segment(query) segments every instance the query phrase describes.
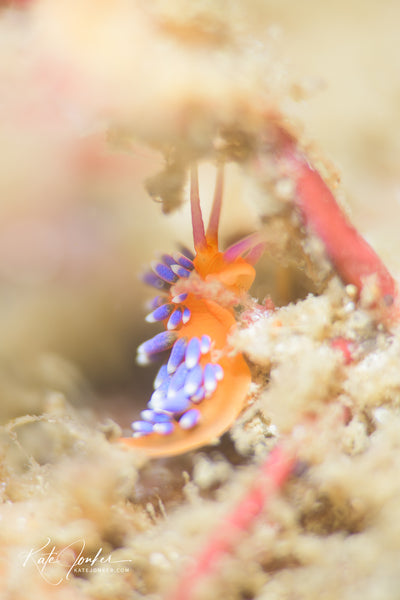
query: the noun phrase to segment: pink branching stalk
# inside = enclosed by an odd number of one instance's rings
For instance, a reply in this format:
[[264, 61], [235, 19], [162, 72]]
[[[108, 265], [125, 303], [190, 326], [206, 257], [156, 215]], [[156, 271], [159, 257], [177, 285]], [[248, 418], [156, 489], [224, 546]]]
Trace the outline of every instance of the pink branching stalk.
[[292, 472], [295, 458], [281, 443], [273, 449], [258, 471], [255, 481], [232, 511], [219, 525], [195, 559], [193, 567], [188, 569], [180, 580], [177, 588], [168, 600], [191, 600], [194, 596], [197, 587], [202, 580], [218, 568], [220, 559], [226, 554], [231, 553], [243, 533], [248, 531], [256, 518], [267, 506], [273, 496], [280, 491]]
[[275, 132], [275, 143], [271, 158], [276, 165], [280, 174], [289, 178], [295, 186], [294, 201], [300, 211], [305, 223], [323, 242], [327, 255], [344, 283], [355, 285], [360, 293], [363, 288], [368, 277], [375, 276], [380, 297], [383, 308], [392, 307], [391, 314], [394, 315], [393, 307], [397, 304], [398, 294], [396, 283], [386, 267], [376, 253], [347, 219], [336, 201], [331, 191], [320, 175], [313, 167], [298, 147], [295, 139], [282, 127], [278, 125]]

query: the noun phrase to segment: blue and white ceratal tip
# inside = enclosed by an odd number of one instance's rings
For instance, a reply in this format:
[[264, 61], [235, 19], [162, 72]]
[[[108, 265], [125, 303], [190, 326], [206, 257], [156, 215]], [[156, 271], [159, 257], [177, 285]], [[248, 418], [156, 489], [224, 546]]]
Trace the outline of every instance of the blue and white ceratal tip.
[[[213, 394], [223, 376], [223, 369], [218, 363], [208, 362], [202, 365], [202, 357], [208, 360], [212, 345], [210, 337], [205, 335], [200, 338], [194, 337], [187, 341], [183, 337], [172, 343], [170, 356], [167, 362], [161, 366], [155, 378], [154, 385], [154, 391], [148, 403], [148, 408], [141, 413], [142, 420], [133, 422], [132, 427], [135, 437], [156, 433], [160, 435], [171, 435], [176, 428], [184, 430], [191, 430], [201, 422], [201, 413], [196, 406]], [[144, 344], [145, 351], [164, 348], [170, 343], [170, 338], [164, 336], [160, 338], [156, 336]]]

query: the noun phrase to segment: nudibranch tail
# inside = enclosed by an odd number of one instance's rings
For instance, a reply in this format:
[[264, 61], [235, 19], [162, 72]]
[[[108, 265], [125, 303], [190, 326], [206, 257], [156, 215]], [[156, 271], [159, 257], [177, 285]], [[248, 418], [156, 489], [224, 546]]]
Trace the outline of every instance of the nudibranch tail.
[[159, 294], [151, 305], [152, 312], [145, 318], [149, 322], [161, 322], [166, 329], [138, 347], [138, 360], [139, 364], [147, 364], [170, 348], [169, 358], [160, 368], [154, 382], [154, 391], [145, 410], [141, 411], [141, 419], [132, 423], [133, 437], [120, 439], [127, 445], [143, 451], [150, 456], [165, 456], [179, 454], [214, 441], [231, 426], [243, 408], [251, 381], [250, 370], [242, 355], [233, 353], [228, 341], [236, 322], [233, 309], [220, 303], [218, 293], [211, 299], [203, 298], [198, 288], [186, 288], [182, 294], [176, 285], [183, 280], [190, 282], [193, 273], [207, 284], [217, 280], [221, 289], [232, 291], [239, 296], [248, 290], [256, 275], [252, 265], [263, 251], [263, 243], [258, 234], [246, 238], [221, 253], [218, 248], [218, 230], [222, 203], [223, 173], [221, 166], [218, 170], [215, 192], [207, 230], [205, 231], [200, 204], [197, 171], [194, 167], [191, 172], [191, 208], [195, 256], [185, 249], [180, 253], [162, 255], [161, 259], [152, 265], [152, 271], [144, 276], [144, 280], [158, 290]]

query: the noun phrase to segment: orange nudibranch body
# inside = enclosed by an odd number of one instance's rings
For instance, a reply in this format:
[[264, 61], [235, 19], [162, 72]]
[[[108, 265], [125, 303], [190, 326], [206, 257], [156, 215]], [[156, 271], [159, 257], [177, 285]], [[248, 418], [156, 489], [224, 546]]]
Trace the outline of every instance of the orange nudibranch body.
[[[260, 253], [260, 240], [249, 237], [221, 253], [218, 248], [218, 226], [223, 181], [218, 181], [209, 227], [205, 234], [199, 204], [196, 173], [192, 177], [191, 199], [194, 240], [196, 253], [192, 260], [183, 256], [179, 264], [172, 264], [166, 255], [166, 264], [156, 265], [155, 275], [163, 278], [165, 303], [152, 314], [167, 315], [162, 321], [167, 331], [142, 345], [148, 353], [164, 350], [164, 345], [173, 346], [168, 364], [160, 368], [158, 385], [149, 403], [149, 410], [143, 411], [145, 421], [138, 421], [132, 424], [137, 434], [120, 440], [126, 445], [143, 451], [150, 456], [165, 456], [179, 454], [214, 441], [231, 426], [243, 408], [251, 381], [250, 370], [242, 354], [234, 353], [228, 342], [229, 336], [236, 324], [233, 307], [219, 304], [218, 290], [233, 292], [238, 298], [249, 290], [255, 276], [255, 270], [251, 263]], [[190, 278], [195, 275], [206, 283], [216, 281], [220, 284], [214, 296], [210, 299], [190, 290]], [[176, 296], [175, 284], [184, 277], [189, 283], [187, 293]], [[193, 262], [190, 271], [180, 266]], [[248, 260], [241, 257], [247, 252]]]

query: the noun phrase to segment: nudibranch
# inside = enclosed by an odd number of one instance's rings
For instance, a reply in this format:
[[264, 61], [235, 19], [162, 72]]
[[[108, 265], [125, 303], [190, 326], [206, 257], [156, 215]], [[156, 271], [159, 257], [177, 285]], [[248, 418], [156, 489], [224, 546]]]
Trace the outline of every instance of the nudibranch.
[[[158, 289], [159, 294], [152, 303], [153, 311], [145, 318], [149, 322], [161, 322], [166, 329], [138, 347], [137, 362], [147, 364], [170, 349], [169, 359], [160, 368], [154, 382], [154, 391], [145, 410], [141, 414], [141, 419], [132, 423], [133, 437], [123, 437], [120, 441], [153, 457], [179, 454], [212, 442], [229, 428], [242, 410], [251, 381], [250, 370], [243, 356], [233, 351], [227, 342], [236, 322], [233, 307], [219, 302], [219, 292], [210, 298], [201, 293], [201, 287], [189, 284], [195, 277], [206, 283], [218, 282], [218, 289], [229, 293], [239, 300], [248, 291], [255, 277], [254, 265], [265, 248], [258, 234], [249, 235], [221, 253], [218, 247], [218, 231], [222, 200], [222, 168], [218, 171], [216, 187], [208, 226], [205, 232], [200, 203], [196, 168], [191, 171], [191, 186], [190, 197], [195, 255], [188, 251], [172, 255], [165, 254], [144, 277], [144, 281]], [[188, 281], [184, 294], [178, 287], [184, 280]]]

